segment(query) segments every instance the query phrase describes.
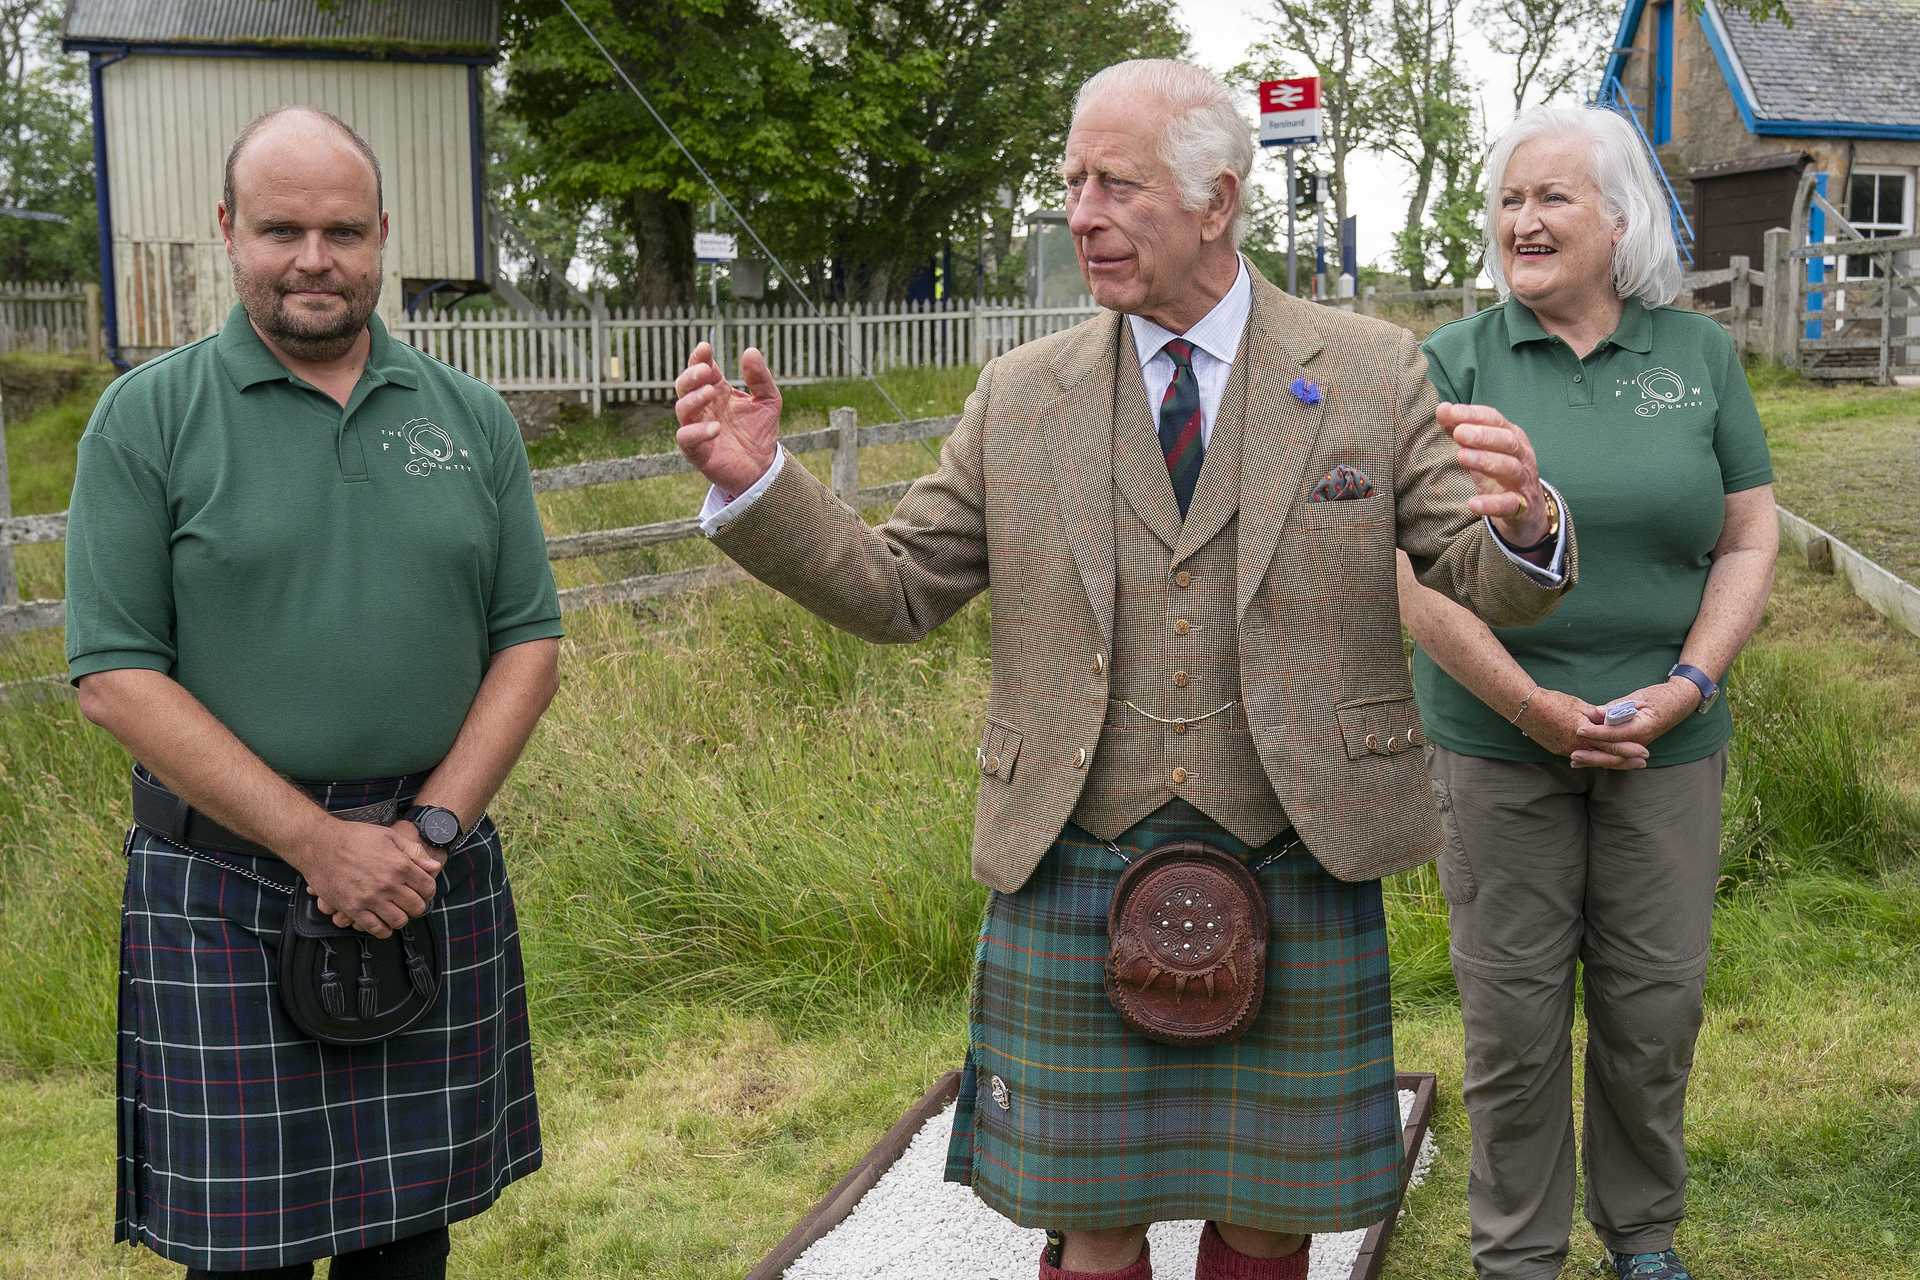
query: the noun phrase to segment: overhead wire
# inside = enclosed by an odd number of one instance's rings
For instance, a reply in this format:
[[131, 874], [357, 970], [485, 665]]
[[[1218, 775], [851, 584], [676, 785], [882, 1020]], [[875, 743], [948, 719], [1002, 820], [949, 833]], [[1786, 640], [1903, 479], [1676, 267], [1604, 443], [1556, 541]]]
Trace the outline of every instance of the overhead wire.
[[[639, 101], [648, 114], [670, 139], [723, 206], [816, 318], [825, 321], [826, 316], [711, 176], [676, 132], [606, 47], [568, 0], [558, 1], [620, 79]], [[900, 422], [908, 421], [906, 413], [854, 349], [845, 342], [838, 325], [825, 325], [826, 330], [848, 358], [849, 362], [876, 389]], [[922, 441], [922, 445], [932, 451], [929, 443]]]

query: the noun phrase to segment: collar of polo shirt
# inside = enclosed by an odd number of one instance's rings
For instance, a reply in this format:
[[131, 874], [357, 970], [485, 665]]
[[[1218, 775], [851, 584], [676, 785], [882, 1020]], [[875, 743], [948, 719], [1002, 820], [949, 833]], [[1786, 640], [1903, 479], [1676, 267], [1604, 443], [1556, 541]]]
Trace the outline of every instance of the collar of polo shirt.
[[[244, 391], [253, 386], [272, 381], [292, 381], [294, 376], [262, 341], [248, 319], [243, 305], [236, 303], [215, 340], [221, 363], [238, 390]], [[370, 343], [366, 369], [380, 381], [416, 390], [420, 387], [415, 372], [393, 354], [395, 343], [378, 315], [374, 313], [368, 320]]]

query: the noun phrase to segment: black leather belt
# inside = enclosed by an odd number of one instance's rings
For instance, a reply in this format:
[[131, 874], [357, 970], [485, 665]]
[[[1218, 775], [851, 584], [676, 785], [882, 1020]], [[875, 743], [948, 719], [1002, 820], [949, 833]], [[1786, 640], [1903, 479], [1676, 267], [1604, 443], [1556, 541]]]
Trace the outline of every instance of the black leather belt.
[[132, 773], [132, 810], [135, 823], [175, 843], [215, 851], [278, 858], [273, 851], [226, 828], [193, 808], [143, 768], [136, 765]]

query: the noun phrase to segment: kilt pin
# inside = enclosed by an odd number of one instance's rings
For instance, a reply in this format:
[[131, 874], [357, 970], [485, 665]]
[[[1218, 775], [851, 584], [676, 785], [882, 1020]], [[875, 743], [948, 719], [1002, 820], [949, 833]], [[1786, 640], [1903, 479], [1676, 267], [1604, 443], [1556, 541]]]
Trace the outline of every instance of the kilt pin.
[[[1423, 581], [1500, 626], [1544, 617], [1578, 573], [1570, 537], [1562, 585], [1546, 587], [1517, 567], [1465, 504], [1474, 489], [1435, 413], [1423, 357], [1404, 330], [1290, 299], [1244, 265], [1251, 301], [1209, 440], [1198, 449], [1189, 343], [1167, 343], [1177, 371], [1162, 404], [1150, 408], [1133, 323], [1111, 310], [989, 362], [932, 474], [916, 482], [885, 524], [873, 529], [789, 456], [762, 494], [712, 532], [716, 545], [755, 575], [829, 621], [875, 642], [917, 640], [981, 590], [991, 590], [991, 689], [974, 761], [980, 775], [971, 857], [975, 878], [993, 890], [978, 941], [967, 1056], [946, 1173], [1021, 1226], [1073, 1231], [1200, 1217], [1283, 1233], [1354, 1229], [1381, 1219], [1397, 1194], [1399, 1143], [1387, 947], [1379, 878], [1435, 857], [1442, 839], [1398, 622], [1395, 546], [1406, 549]], [[1254, 867], [1271, 919], [1264, 1007], [1238, 1040], [1202, 1047], [1161, 1045], [1127, 1028], [1104, 994], [1108, 905], [1127, 858], [1182, 839], [1200, 839]], [[1340, 465], [1359, 476], [1323, 501], [1312, 490]]]
[[[347, 1048], [313, 1041], [291, 1024], [276, 995], [279, 942], [289, 897], [257, 882], [291, 885], [293, 869], [271, 857], [187, 849], [139, 826], [129, 829], [119, 982], [118, 1086], [119, 1148], [115, 1239], [145, 1246], [173, 1262], [213, 1270], [268, 1269], [378, 1246], [476, 1215], [491, 1205], [506, 1185], [540, 1168], [542, 1154], [518, 927], [498, 831], [484, 818], [444, 865], [431, 908], [440, 937], [442, 986], [438, 1002], [415, 1027], [375, 1044]], [[405, 781], [310, 786], [313, 797], [332, 811], [411, 796]]]

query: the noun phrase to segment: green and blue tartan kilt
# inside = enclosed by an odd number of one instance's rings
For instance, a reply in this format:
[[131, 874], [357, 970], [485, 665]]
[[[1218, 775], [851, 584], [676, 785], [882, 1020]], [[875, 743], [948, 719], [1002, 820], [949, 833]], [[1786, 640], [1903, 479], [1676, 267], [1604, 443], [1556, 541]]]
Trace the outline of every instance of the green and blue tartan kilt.
[[[1125, 1027], [1106, 998], [1103, 981], [1109, 899], [1124, 866], [1100, 840], [1070, 823], [1028, 882], [1017, 893], [992, 895], [978, 944], [967, 1055], [947, 1163], [946, 1180], [969, 1184], [990, 1207], [1026, 1228], [1093, 1230], [1169, 1220], [1211, 1219], [1285, 1233], [1353, 1230], [1377, 1222], [1392, 1209], [1398, 1189], [1401, 1137], [1393, 1054], [1387, 934], [1379, 882], [1341, 883], [1299, 847], [1257, 872], [1272, 920], [1265, 998], [1256, 1022], [1235, 1042], [1202, 1048], [1159, 1045]], [[1254, 865], [1295, 838], [1290, 831], [1261, 850], [1250, 849], [1184, 801], [1174, 800], [1114, 842], [1130, 857], [1169, 842], [1199, 838]]]
[[[290, 898], [251, 877], [291, 885], [293, 869], [273, 857], [188, 850], [140, 826], [129, 830], [122, 934], [118, 1046], [119, 1144], [116, 1239], [143, 1246], [178, 1264], [216, 1270], [260, 1270], [370, 1248], [479, 1214], [510, 1184], [541, 1166], [542, 1150], [516, 914], [498, 833], [485, 817], [445, 861], [430, 908], [439, 933], [442, 986], [436, 1003], [415, 1027], [373, 1045], [346, 1047], [313, 1042], [291, 1025], [276, 992], [279, 942]], [[337, 810], [412, 796], [422, 778], [309, 787], [322, 806]]]

